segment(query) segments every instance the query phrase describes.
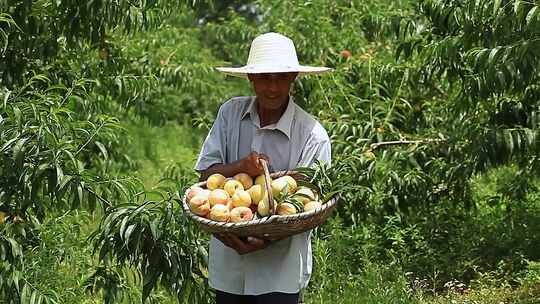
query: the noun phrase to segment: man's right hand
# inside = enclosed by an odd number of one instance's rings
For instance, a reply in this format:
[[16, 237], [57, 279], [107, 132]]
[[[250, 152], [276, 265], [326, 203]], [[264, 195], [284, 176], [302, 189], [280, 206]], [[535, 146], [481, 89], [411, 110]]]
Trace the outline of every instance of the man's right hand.
[[260, 175], [264, 173], [263, 167], [259, 161], [259, 159], [265, 159], [269, 164], [270, 160], [269, 157], [264, 154], [255, 152], [251, 152], [251, 153], [240, 161], [241, 172], [247, 173], [251, 176], [256, 176]]

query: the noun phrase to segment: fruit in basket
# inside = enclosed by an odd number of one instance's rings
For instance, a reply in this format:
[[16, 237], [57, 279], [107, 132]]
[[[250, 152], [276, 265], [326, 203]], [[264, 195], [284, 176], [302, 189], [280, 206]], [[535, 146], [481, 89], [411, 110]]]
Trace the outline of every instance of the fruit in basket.
[[[261, 216], [268, 216], [269, 214], [269, 205], [268, 198], [264, 197], [263, 198], [258, 204], [257, 207], [257, 213]], [[275, 206], [275, 201], [274, 204]]]
[[188, 202], [194, 197], [199, 194], [204, 193], [202, 192], [206, 190], [202, 188], [197, 186], [193, 186], [188, 189], [186, 196], [186, 198]]
[[[255, 182], [256, 185], [260, 185], [264, 190], [265, 186], [265, 177], [264, 175], [260, 175], [256, 177]], [[272, 179], [270, 177], [270, 183], [272, 183]]]
[[189, 202], [189, 206], [191, 211], [196, 214], [200, 216], [204, 216], [208, 214], [210, 211], [210, 204], [208, 201], [208, 197], [204, 195], [198, 195], [194, 196]]
[[278, 178], [271, 183], [272, 193], [275, 198], [285, 187], [288, 187], [288, 184], [286, 180], [281, 178]]
[[233, 222], [237, 222], [248, 221], [252, 219], [253, 218], [253, 214], [251, 209], [247, 207], [235, 207], [230, 213], [230, 221]]
[[226, 181], [223, 188], [230, 196], [233, 196], [237, 190], [244, 190], [242, 183], [234, 179], [229, 179], [231, 180]]
[[243, 185], [244, 190], [246, 190], [253, 186], [253, 179], [248, 174], [244, 173], [237, 173], [233, 178], [238, 181]]
[[317, 201], [311, 201], [306, 204], [305, 204], [304, 208], [304, 212], [308, 212], [316, 209], [322, 206], [321, 202]]
[[296, 208], [293, 204], [289, 203], [282, 203], [277, 206], [277, 207], [276, 213], [279, 215], [290, 215], [298, 213]]
[[294, 193], [297, 187], [297, 184], [293, 177], [287, 176], [283, 176], [273, 181], [271, 185], [272, 187], [273, 196], [275, 197], [282, 192], [284, 188], [287, 188], [287, 192], [290, 193]]
[[232, 197], [232, 203], [234, 207], [239, 207], [243, 206], [244, 207], [248, 207], [252, 204], [252, 200], [250, 195], [247, 191], [241, 190], [239, 190], [235, 192], [235, 193]]
[[221, 188], [223, 188], [226, 178], [222, 175], [218, 173], [216, 173], [209, 176], [206, 182], [206, 186], [209, 190], [213, 190]]
[[286, 176], [281, 177], [286, 180], [288, 184], [289, 188], [289, 193], [294, 193], [297, 189], [298, 188], [296, 180], [291, 176], [286, 175]]
[[218, 205], [213, 206], [210, 211], [210, 219], [216, 221], [223, 222], [227, 222], [230, 218], [230, 212], [229, 208], [225, 205], [221, 204], [216, 204]]
[[229, 194], [224, 190], [222, 189], [216, 189], [211, 191], [208, 197], [208, 200], [212, 208], [213, 207], [218, 204], [225, 205], [226, 205], [230, 198]]
[[304, 205], [311, 201], [312, 201], [315, 199], [315, 195], [313, 191], [309, 188], [305, 187], [300, 187], [295, 193], [294, 198], [299, 201], [303, 203]]
[[253, 185], [252, 187], [247, 190], [251, 198], [252, 202], [252, 203], [256, 204], [258, 202], [262, 199], [266, 192], [262, 190], [264, 189], [264, 187], [260, 185]]

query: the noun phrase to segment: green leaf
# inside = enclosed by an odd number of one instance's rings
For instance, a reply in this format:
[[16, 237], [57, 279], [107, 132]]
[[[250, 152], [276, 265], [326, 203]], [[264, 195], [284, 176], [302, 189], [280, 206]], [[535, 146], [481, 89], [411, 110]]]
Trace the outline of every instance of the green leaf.
[[99, 149], [103, 155], [104, 158], [107, 159], [108, 159], [108, 155], [107, 150], [103, 144], [101, 142], [97, 141], [95, 143], [96, 145]]
[[538, 6], [534, 6], [528, 13], [526, 17], [526, 24], [529, 28], [530, 27], [532, 22], [536, 21], [539, 10], [539, 8]]
[[493, 7], [493, 15], [497, 15], [497, 13], [499, 10], [501, 4], [501, 0], [494, 0]]

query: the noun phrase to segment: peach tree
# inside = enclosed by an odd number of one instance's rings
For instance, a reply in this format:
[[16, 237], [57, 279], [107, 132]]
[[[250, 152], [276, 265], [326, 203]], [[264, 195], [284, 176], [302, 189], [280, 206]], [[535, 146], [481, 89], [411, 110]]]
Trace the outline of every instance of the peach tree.
[[[147, 75], [134, 68], [128, 56], [111, 46], [113, 36], [130, 36], [138, 32], [156, 28], [172, 11], [186, 7], [183, 1], [90, 1], [83, 4], [70, 1], [57, 1], [50, 3], [31, 1], [0, 2], [0, 158], [0, 299], [8, 303], [59, 302], [58, 296], [54, 291], [40, 289], [29, 272], [31, 261], [24, 258], [29, 251], [39, 250], [41, 223], [58, 212], [81, 209], [113, 214], [121, 203], [138, 205], [133, 211], [124, 205], [123, 213], [129, 211], [130, 219], [137, 218], [140, 228], [125, 224], [127, 220], [104, 224], [115, 228], [107, 231], [113, 240], [116, 227], [122, 234], [122, 241], [130, 236], [137, 237], [149, 246], [142, 249], [152, 259], [161, 254], [168, 260], [172, 250], [177, 250], [173, 273], [177, 275], [170, 284], [173, 290], [188, 291], [196, 280], [192, 275], [200, 272], [200, 265], [206, 264], [197, 246], [192, 246], [194, 241], [189, 225], [172, 226], [170, 209], [153, 209], [148, 206], [173, 204], [171, 197], [163, 197], [158, 203], [141, 197], [144, 189], [138, 180], [127, 173], [134, 165], [122, 148], [128, 143], [119, 118], [109, 113], [120, 113], [129, 108], [129, 103], [151, 93], [149, 88], [155, 85], [156, 76], [152, 73]], [[108, 289], [103, 293], [105, 302], [111, 302], [118, 295], [114, 290], [119, 287], [116, 265], [126, 260], [121, 255], [105, 247], [99, 250], [99, 257], [105, 264], [86, 280], [88, 288], [93, 291]], [[145, 284], [145, 297], [155, 285], [156, 275], [160, 280], [160, 273], [141, 268]], [[156, 240], [169, 246], [160, 251], [155, 250], [150, 240]], [[153, 213], [150, 218], [137, 211], [139, 207]], [[173, 229], [172, 233], [161, 233], [169, 229]]]

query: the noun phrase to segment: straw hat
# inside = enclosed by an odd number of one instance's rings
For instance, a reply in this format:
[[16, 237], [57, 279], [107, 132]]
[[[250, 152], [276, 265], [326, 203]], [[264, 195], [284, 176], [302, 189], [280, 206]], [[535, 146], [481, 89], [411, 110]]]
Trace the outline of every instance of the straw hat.
[[247, 77], [247, 74], [269, 73], [292, 72], [297, 72], [301, 75], [318, 74], [333, 70], [331, 68], [323, 67], [304, 66], [299, 64], [294, 44], [292, 40], [287, 37], [277, 33], [270, 32], [261, 35], [255, 38], [252, 42], [247, 63], [245, 66], [236, 68], [228, 67], [218, 67], [217, 70], [229, 75], [240, 77]]

